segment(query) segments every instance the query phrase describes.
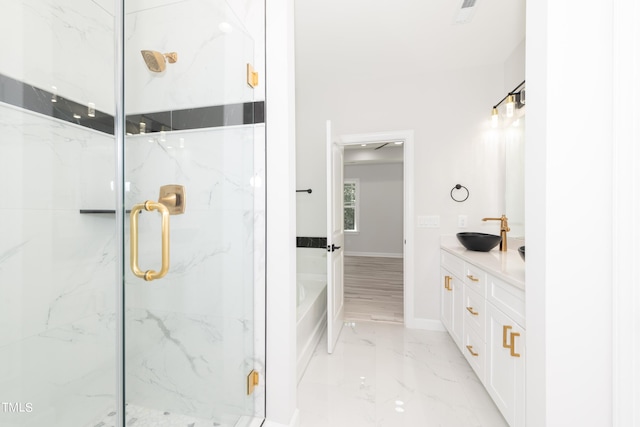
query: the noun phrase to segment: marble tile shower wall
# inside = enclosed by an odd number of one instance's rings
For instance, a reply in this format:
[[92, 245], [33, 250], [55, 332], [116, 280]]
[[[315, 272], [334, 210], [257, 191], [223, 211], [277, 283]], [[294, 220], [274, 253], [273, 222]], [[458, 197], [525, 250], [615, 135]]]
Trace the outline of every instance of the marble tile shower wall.
[[114, 152], [112, 136], [0, 104], [0, 170], [5, 181], [5, 193], [0, 202], [0, 302], [0, 388], [3, 392], [3, 402], [32, 402], [34, 410], [29, 414], [2, 412], [0, 416], [2, 425], [47, 425], [58, 426], [81, 425], [90, 416], [114, 404], [115, 382], [115, 318], [114, 314], [115, 232], [113, 215], [79, 215], [81, 183], [92, 176], [83, 176], [83, 166], [88, 151]]
[[[127, 329], [127, 363], [128, 401], [140, 405], [208, 419], [217, 414], [252, 414], [252, 398], [247, 398], [244, 379], [249, 371], [264, 364], [263, 360], [255, 360], [253, 334], [245, 333], [254, 328], [254, 281], [258, 276], [254, 270], [255, 247], [263, 247], [264, 237], [254, 236], [254, 229], [263, 229], [264, 209], [254, 206], [256, 174], [254, 170], [254, 125], [222, 129], [167, 133], [165, 141], [145, 135], [129, 137], [127, 147], [130, 190], [126, 197], [126, 206], [155, 197], [160, 185], [169, 183], [185, 185], [187, 195], [187, 212], [171, 218], [172, 264], [170, 276], [151, 284], [126, 273]], [[140, 242], [150, 242], [140, 253], [140, 266], [158, 264], [159, 221], [145, 214], [140, 223]], [[263, 270], [263, 266], [256, 264], [255, 269]]]
[[45, 90], [54, 91], [69, 99], [85, 105], [92, 102], [98, 110], [113, 114], [114, 108], [114, 24], [113, 11], [108, 11], [92, 1], [67, 1], [62, 3], [58, 0], [23, 0], [2, 2], [3, 23], [0, 27], [0, 39], [12, 42], [3, 44], [0, 73]]
[[[255, 41], [237, 16], [246, 17], [255, 1], [242, 3], [247, 10], [242, 10], [237, 4], [234, 12], [225, 1], [198, 0], [153, 2], [140, 0], [126, 2], [125, 47], [127, 98], [127, 114], [134, 114], [253, 101], [253, 90], [244, 83], [246, 78], [246, 64], [254, 62]], [[31, 85], [60, 94], [68, 99], [87, 105], [93, 103], [96, 109], [110, 114], [114, 114], [114, 31], [113, 0], [65, 2], [62, 6], [58, 0], [23, 0], [19, 2], [6, 2], [2, 4], [2, 15], [12, 19], [5, 19], [0, 27], [0, 39], [13, 41], [3, 46], [3, 58], [0, 73]], [[142, 49], [178, 52], [178, 62], [169, 65], [164, 73], [152, 73], [146, 67], [140, 53]], [[241, 57], [237, 61], [215, 60], [211, 58], [227, 58], [232, 56]]]
[[[112, 196], [114, 137], [0, 103], [0, 171], [8, 184], [0, 201], [0, 333], [0, 390], [12, 392], [2, 400], [34, 403], [32, 414], [2, 414], [0, 425], [64, 427], [82, 425], [115, 405], [115, 224], [113, 214], [80, 214], [79, 209], [113, 209]], [[172, 280], [152, 287], [127, 275], [127, 362], [128, 400], [140, 405], [201, 417], [211, 417], [213, 413], [247, 414], [265, 394], [261, 385], [252, 398], [246, 398], [243, 379], [251, 368], [264, 368], [264, 335], [243, 333], [249, 328], [264, 328], [264, 302], [264, 293], [249, 294], [264, 287], [264, 191], [252, 191], [256, 182], [264, 182], [264, 128], [263, 124], [132, 137], [127, 142], [127, 180], [132, 183], [126, 204], [157, 198], [158, 186], [167, 183], [182, 183], [187, 186], [188, 214], [172, 218]], [[225, 2], [199, 0], [151, 2], [127, 0], [127, 113], [133, 114], [253, 101], [253, 91], [244, 83], [246, 63], [253, 62], [254, 42], [236, 16], [245, 16], [256, 1], [241, 2], [247, 13], [232, 13]], [[106, 0], [61, 3], [55, 0], [23, 0], [2, 5], [3, 22], [0, 38], [13, 41], [4, 47], [0, 73], [86, 105], [94, 102], [96, 109], [113, 115], [113, 2]], [[141, 265], [156, 265], [154, 254], [160, 230], [152, 215], [145, 215], [141, 228]], [[159, 75], [148, 72], [139, 50], [178, 51], [179, 61]], [[241, 61], [213, 61], [240, 52]], [[149, 167], [152, 161], [163, 169], [166, 179]], [[263, 407], [255, 406], [256, 415], [262, 415]], [[211, 155], [218, 163], [203, 162]]]
[[[253, 398], [246, 397], [243, 379], [251, 368], [264, 368], [263, 337], [245, 333], [250, 328], [259, 328], [264, 319], [254, 318], [255, 307], [264, 306], [264, 295], [252, 293], [264, 287], [264, 233], [254, 234], [254, 230], [264, 230], [264, 191], [253, 191], [264, 179], [264, 167], [254, 165], [254, 153], [264, 153], [264, 125], [166, 133], [164, 140], [148, 135], [132, 136], [127, 143], [127, 206], [156, 197], [160, 184], [177, 183], [187, 187], [187, 214], [172, 217], [172, 269], [167, 279], [149, 284], [126, 273], [127, 380], [130, 403], [209, 419], [215, 414], [252, 414]], [[12, 390], [11, 400], [32, 402], [41, 410], [34, 414], [34, 426], [48, 415], [47, 425], [78, 425], [113, 406], [115, 386], [115, 319], [114, 312], [115, 226], [113, 214], [80, 214], [78, 210], [98, 204], [103, 208], [113, 207], [109, 171], [113, 171], [113, 136], [1, 105], [0, 170], [14, 181], [0, 200], [0, 269], [3, 279], [0, 285], [0, 327], [0, 390]], [[160, 227], [155, 215], [144, 215], [140, 222], [140, 266], [156, 266]]]
[[[142, 9], [133, 9], [126, 15], [125, 30], [127, 37], [125, 48], [126, 76], [126, 105], [128, 114], [145, 113], [217, 105], [225, 105], [250, 101], [254, 99], [253, 89], [246, 84], [246, 63], [254, 63], [254, 41], [226, 1], [188, 0], [159, 7], [145, 7], [144, 2], [138, 2]], [[152, 73], [146, 67], [139, 52], [143, 49], [178, 53], [178, 62], [168, 65], [164, 73]]]

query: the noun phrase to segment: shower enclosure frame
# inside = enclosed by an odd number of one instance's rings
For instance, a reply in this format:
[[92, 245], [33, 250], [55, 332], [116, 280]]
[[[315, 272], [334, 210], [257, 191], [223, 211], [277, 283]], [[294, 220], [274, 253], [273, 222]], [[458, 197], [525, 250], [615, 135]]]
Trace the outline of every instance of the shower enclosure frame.
[[124, 427], [126, 422], [125, 405], [125, 363], [124, 290], [125, 280], [124, 269], [125, 245], [124, 234], [124, 217], [125, 213], [124, 202], [124, 179], [125, 175], [124, 164], [124, 148], [126, 127], [125, 122], [126, 115], [125, 111], [125, 92], [124, 81], [125, 77], [124, 58], [125, 26], [124, 28], [125, 15], [124, 0], [115, 0], [114, 21], [114, 99], [115, 103], [114, 118], [115, 158], [116, 171], [115, 180], [115, 191], [116, 253], [115, 281], [116, 285], [116, 356], [116, 406], [118, 427]]
[[[0, 386], [4, 396], [0, 411], [0, 424], [14, 427], [124, 425], [132, 419], [152, 423], [246, 425], [265, 416], [266, 288], [266, 126], [264, 122], [264, 80], [247, 82], [247, 65], [252, 65], [264, 76], [264, 0], [230, 4], [223, 0], [165, 0], [161, 2], [109, 0], [61, 4], [55, 0], [20, 0], [1, 7], [7, 21], [0, 32], [9, 41], [0, 71], [0, 168], [8, 185], [6, 197], [0, 207], [0, 289], [5, 296], [0, 307]], [[132, 222], [129, 211], [146, 200], [156, 200], [158, 188], [186, 186], [186, 213], [171, 220], [171, 252], [164, 214], [161, 238], [159, 213], [144, 213]], [[178, 50], [181, 60], [160, 74], [146, 68], [140, 50], [145, 49]], [[147, 274], [128, 265], [138, 266], [133, 236], [140, 236], [140, 267], [160, 270], [166, 277], [149, 283]], [[261, 380], [253, 394], [248, 394], [248, 377]]]
[[[115, 101], [114, 122], [116, 170], [116, 220], [117, 240], [116, 273], [117, 293], [116, 297], [117, 341], [116, 355], [117, 359], [117, 388], [116, 403], [119, 411], [123, 411], [128, 400], [127, 391], [127, 385], [126, 340], [127, 336], [126, 313], [126, 278], [128, 266], [126, 265], [127, 239], [125, 232], [127, 220], [127, 204], [125, 191], [126, 173], [127, 116], [126, 91], [126, 67], [131, 65], [126, 64], [126, 47], [127, 37], [125, 0], [115, 0], [114, 46], [115, 60]], [[264, 382], [264, 353], [266, 345], [264, 338], [266, 325], [264, 319], [256, 319], [258, 327], [253, 330], [253, 340], [258, 347], [262, 346], [254, 356], [258, 365], [262, 365], [259, 370], [262, 377], [260, 382]], [[264, 418], [265, 404], [264, 398], [265, 384], [260, 384], [262, 396], [258, 396], [256, 403], [263, 407], [254, 409], [256, 418], [252, 421], [247, 421], [252, 425]], [[264, 312], [264, 295], [257, 297], [255, 315], [258, 316]], [[122, 423], [122, 427], [127, 424], [126, 413], [118, 413], [118, 421]], [[257, 154], [257, 162], [265, 160], [260, 158], [267, 153]], [[254, 155], [260, 151], [260, 146], [256, 145]], [[251, 378], [259, 376], [257, 372], [252, 371]], [[254, 71], [252, 81], [258, 76]], [[246, 82], [253, 88], [253, 84]]]

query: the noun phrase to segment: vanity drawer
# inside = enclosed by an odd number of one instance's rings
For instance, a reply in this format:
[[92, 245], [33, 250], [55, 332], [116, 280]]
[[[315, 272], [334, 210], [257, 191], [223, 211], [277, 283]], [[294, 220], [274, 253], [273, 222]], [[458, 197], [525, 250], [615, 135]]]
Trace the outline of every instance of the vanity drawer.
[[505, 314], [511, 318], [522, 327], [525, 328], [525, 296], [524, 291], [514, 286], [492, 276], [488, 274], [488, 282], [487, 301], [491, 303]]
[[462, 350], [466, 359], [473, 369], [481, 382], [484, 382], [485, 372], [486, 350], [486, 343], [481, 339], [479, 337], [473, 329], [469, 329], [464, 332], [463, 348]]
[[463, 281], [464, 279], [465, 284], [469, 285], [474, 291], [479, 293], [483, 298], [486, 294], [486, 280], [487, 274], [481, 269], [469, 263], [465, 263], [465, 267]]
[[471, 289], [469, 285], [464, 286], [463, 309], [464, 329], [473, 328], [483, 342], [485, 340], [486, 299]]
[[465, 270], [464, 265], [464, 261], [452, 254], [448, 252], [441, 250], [441, 266], [445, 268], [450, 272], [460, 278], [464, 278], [463, 274]]

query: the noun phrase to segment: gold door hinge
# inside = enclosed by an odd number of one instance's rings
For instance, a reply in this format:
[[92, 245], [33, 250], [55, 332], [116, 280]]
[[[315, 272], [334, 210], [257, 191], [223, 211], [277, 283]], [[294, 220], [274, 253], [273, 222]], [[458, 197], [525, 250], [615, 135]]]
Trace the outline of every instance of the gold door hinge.
[[258, 72], [255, 71], [252, 65], [248, 63], [247, 66], [247, 83], [250, 87], [254, 88], [258, 86], [259, 80]]
[[247, 395], [251, 395], [254, 391], [255, 387], [259, 384], [259, 374], [256, 370], [252, 370], [247, 377]]

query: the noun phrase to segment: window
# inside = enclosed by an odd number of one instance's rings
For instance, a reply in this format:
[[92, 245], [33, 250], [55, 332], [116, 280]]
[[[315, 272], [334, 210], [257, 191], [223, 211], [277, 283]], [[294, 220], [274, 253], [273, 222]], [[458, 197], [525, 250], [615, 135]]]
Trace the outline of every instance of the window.
[[358, 233], [359, 229], [358, 213], [359, 209], [359, 179], [344, 179], [344, 232]]

